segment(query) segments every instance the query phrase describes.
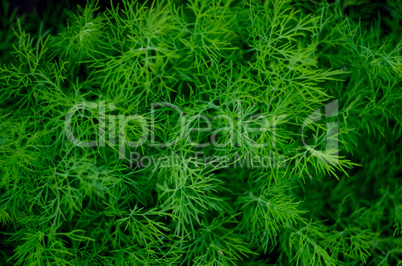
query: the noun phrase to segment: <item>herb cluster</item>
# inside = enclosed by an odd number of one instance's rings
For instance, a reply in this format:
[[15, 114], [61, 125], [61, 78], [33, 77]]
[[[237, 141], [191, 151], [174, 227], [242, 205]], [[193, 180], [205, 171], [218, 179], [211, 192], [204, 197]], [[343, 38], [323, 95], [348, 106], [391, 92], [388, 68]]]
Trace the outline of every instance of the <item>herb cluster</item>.
[[0, 233], [0, 262], [18, 265], [360, 265], [402, 265], [402, 89], [402, 0], [375, 3], [369, 1], [211, 0], [167, 0], [142, 2], [126, 0], [104, 6], [95, 1], [74, 7], [67, 3], [24, 15], [12, 10], [8, 1], [3, 0], [0, 36]]

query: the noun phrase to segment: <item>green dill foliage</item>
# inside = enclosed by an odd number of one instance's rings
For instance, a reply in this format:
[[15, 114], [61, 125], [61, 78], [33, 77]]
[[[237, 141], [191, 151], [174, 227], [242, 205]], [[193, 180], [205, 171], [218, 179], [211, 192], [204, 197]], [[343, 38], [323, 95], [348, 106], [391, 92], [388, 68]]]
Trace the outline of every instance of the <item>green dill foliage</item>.
[[0, 22], [0, 252], [0, 262], [12, 265], [362, 265], [402, 265], [402, 37], [402, 0], [372, 1], [208, 0], [114, 1], [105, 6], [96, 1], [74, 6], [67, 2], [38, 12], [21, 13], [13, 10], [9, 1], [3, 0]]

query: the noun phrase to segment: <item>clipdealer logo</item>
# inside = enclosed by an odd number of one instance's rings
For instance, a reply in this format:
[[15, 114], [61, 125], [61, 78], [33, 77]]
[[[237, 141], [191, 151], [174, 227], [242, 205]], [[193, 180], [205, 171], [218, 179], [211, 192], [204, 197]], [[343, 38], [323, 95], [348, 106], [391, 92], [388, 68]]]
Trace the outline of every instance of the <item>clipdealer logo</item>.
[[[151, 104], [150, 117], [137, 114], [127, 115], [106, 115], [106, 111], [116, 111], [116, 107], [113, 103], [106, 105], [104, 101], [98, 102], [85, 102], [77, 104], [68, 111], [65, 120], [65, 132], [68, 139], [76, 146], [85, 148], [96, 147], [118, 147], [119, 159], [128, 159], [126, 153], [126, 147], [136, 148], [144, 146], [149, 147], [166, 148], [171, 147], [183, 139], [189, 144], [198, 148], [203, 148], [212, 146], [217, 149], [246, 145], [247, 147], [260, 148], [272, 147], [276, 145], [276, 128], [287, 119], [285, 115], [277, 117], [271, 114], [252, 114], [247, 117], [241, 117], [241, 113], [235, 118], [226, 114], [224, 110], [212, 117], [200, 114], [190, 116], [185, 114], [180, 107], [170, 103], [162, 102]], [[326, 138], [326, 151], [315, 150], [313, 146], [307, 144], [305, 130], [313, 123], [322, 120], [321, 109], [317, 109], [304, 120], [301, 130], [301, 139], [303, 146], [313, 154], [319, 154], [325, 152], [337, 155], [338, 149], [338, 122], [326, 122], [327, 129]], [[169, 141], [157, 142], [155, 137], [156, 121], [156, 114], [162, 108], [177, 113], [179, 133]], [[92, 110], [98, 113], [98, 135], [97, 140], [81, 140], [79, 136], [74, 136], [73, 119], [87, 110]], [[190, 163], [191, 159], [182, 157], [178, 155], [164, 156], [157, 158], [146, 157], [137, 152], [131, 152], [129, 162], [143, 168], [152, 165], [162, 167], [167, 167], [178, 161]], [[197, 157], [197, 162], [212, 163], [219, 166], [226, 162], [226, 166], [233, 165], [230, 158], [207, 156], [205, 154], [203, 158]], [[255, 162], [239, 164], [241, 168], [256, 164], [265, 167], [264, 161], [272, 165], [272, 158], [258, 158], [247, 153], [244, 157]], [[325, 104], [325, 113], [327, 118], [336, 117], [338, 112], [338, 100]], [[209, 133], [208, 142], [200, 143], [192, 140], [190, 132]], [[130, 122], [137, 124], [137, 140], [133, 141], [127, 138], [127, 128]], [[269, 142], [254, 141], [248, 136], [251, 134], [270, 134]], [[225, 126], [213, 129], [214, 120], [225, 121]], [[227, 132], [227, 140], [223, 143], [219, 141], [219, 134]], [[193, 121], [202, 121], [204, 126], [195, 126]], [[337, 162], [336, 155], [334, 161], [328, 162], [334, 166]], [[240, 159], [238, 153], [234, 158]], [[241, 111], [241, 101], [238, 104]], [[254, 122], [254, 126], [250, 125]]]

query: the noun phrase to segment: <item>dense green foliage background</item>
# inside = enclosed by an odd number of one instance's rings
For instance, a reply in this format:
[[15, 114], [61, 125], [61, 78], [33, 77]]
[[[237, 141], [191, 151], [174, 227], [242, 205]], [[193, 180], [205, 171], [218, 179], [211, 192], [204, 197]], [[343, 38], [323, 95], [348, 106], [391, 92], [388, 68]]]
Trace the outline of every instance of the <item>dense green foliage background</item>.
[[[79, 6], [70, 4], [48, 5], [40, 12], [16, 13], [6, 0], [2, 2], [0, 41], [0, 222], [1, 226], [0, 261], [6, 264], [27, 265], [225, 265], [397, 265], [402, 264], [402, 154], [402, 89], [402, 4], [401, 0], [381, 2], [342, 0], [337, 1], [241, 0], [237, 1], [173, 0], [142, 3], [125, 0], [119, 3], [100, 4], [93, 2]], [[149, 124], [151, 120], [151, 104], [166, 101], [183, 109], [182, 117], [168, 107], [157, 113], [153, 135], [159, 143], [180, 137], [180, 117], [187, 118], [185, 136], [167, 148], [150, 147], [149, 139], [140, 147], [131, 147], [125, 140], [137, 141], [143, 128], [137, 123], [128, 123], [122, 135], [118, 128], [118, 115], [140, 114]], [[227, 119], [213, 119], [218, 114], [225, 114], [236, 122], [235, 132], [220, 131], [217, 142], [222, 145], [235, 135], [236, 145], [196, 147], [188, 139], [204, 142], [210, 137], [210, 133], [190, 131], [192, 126], [202, 125], [201, 115], [211, 120], [214, 129], [230, 126]], [[71, 131], [81, 139], [107, 143], [105, 147], [79, 147], [68, 139], [65, 121], [70, 109], [82, 103], [105, 104], [107, 138], [102, 138], [100, 108], [84, 108], [71, 117]], [[270, 156], [275, 163], [266, 167], [228, 167], [209, 161], [204, 163], [195, 160], [199, 152], [213, 156], [224, 156], [237, 164], [249, 156]], [[170, 167], [144, 168], [131, 166], [127, 156], [131, 151], [154, 158], [176, 154], [187, 158]], [[248, 134], [239, 123], [258, 113], [270, 119], [276, 126], [263, 133]], [[306, 140], [304, 144], [301, 128], [311, 113], [337, 100], [339, 111], [327, 120], [324, 115], [305, 130]], [[338, 149], [326, 151], [328, 123], [338, 121]], [[254, 127], [262, 127], [260, 120], [254, 119]], [[268, 143], [267, 147], [255, 147], [254, 143]], [[107, 137], [115, 134], [115, 143]]]

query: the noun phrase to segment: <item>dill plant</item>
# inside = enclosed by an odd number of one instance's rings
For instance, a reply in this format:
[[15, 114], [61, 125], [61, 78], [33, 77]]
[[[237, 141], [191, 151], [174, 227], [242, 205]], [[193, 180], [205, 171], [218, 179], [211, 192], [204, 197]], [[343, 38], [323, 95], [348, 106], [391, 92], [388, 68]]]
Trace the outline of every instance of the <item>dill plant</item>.
[[[41, 12], [21, 14], [11, 9], [9, 2], [3, 0], [0, 37], [0, 208], [1, 238], [0, 261], [6, 264], [27, 265], [291, 265], [400, 265], [402, 256], [401, 115], [402, 44], [401, 39], [402, 2], [398, 0], [375, 3], [367, 1], [236, 1], [206, 0], [141, 2], [125, 0], [105, 6], [94, 1], [74, 7], [68, 2]], [[270, 158], [265, 163], [257, 158]]]

